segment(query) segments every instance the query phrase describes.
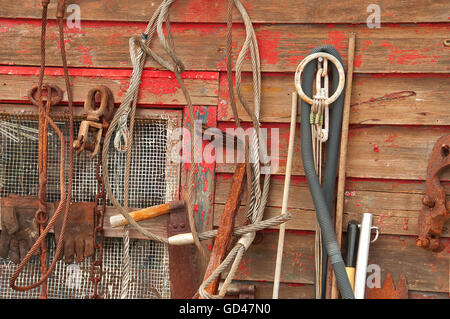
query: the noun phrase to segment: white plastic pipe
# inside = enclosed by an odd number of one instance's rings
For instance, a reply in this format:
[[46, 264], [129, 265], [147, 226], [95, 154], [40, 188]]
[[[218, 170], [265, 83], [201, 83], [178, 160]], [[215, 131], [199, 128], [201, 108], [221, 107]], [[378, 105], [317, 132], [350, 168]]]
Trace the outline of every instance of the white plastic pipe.
[[366, 279], [369, 250], [371, 240], [372, 218], [372, 214], [368, 213], [364, 213], [362, 218], [360, 230], [358, 250], [356, 265], [355, 284], [354, 292], [355, 296], [355, 299], [364, 299], [365, 293]]

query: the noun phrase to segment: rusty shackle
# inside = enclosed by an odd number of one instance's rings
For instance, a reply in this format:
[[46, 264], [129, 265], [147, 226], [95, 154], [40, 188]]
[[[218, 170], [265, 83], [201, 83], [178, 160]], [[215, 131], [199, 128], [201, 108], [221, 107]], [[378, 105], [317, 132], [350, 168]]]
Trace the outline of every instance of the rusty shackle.
[[[98, 153], [100, 148], [101, 136], [105, 133], [109, 126], [109, 122], [112, 117], [114, 108], [114, 98], [110, 89], [104, 85], [92, 88], [89, 92], [85, 102], [84, 109], [87, 114], [85, 120], [81, 122], [78, 134], [78, 138], [73, 143], [73, 147], [79, 155], [83, 150], [87, 150], [91, 152], [90, 158], [95, 157]], [[99, 96], [100, 106], [96, 108], [96, 100]], [[89, 132], [92, 132], [93, 136], [92, 140], [89, 139]]]
[[[111, 91], [108, 87], [102, 85], [93, 88], [89, 90], [87, 98], [84, 105], [84, 109], [87, 114], [87, 121], [93, 121], [100, 122], [102, 118], [109, 122], [111, 119], [114, 106], [114, 102], [113, 95]], [[100, 96], [100, 105], [97, 109], [96, 104], [96, 99]]]
[[428, 163], [425, 195], [422, 201], [423, 206], [418, 218], [419, 224], [419, 232], [417, 241], [417, 245], [431, 251], [438, 252], [442, 251], [445, 247], [440, 240], [440, 238], [444, 225], [449, 217], [449, 203], [447, 202], [445, 190], [440, 183], [440, 175], [446, 168], [450, 166], [450, 135], [446, 135], [438, 139], [434, 146]]

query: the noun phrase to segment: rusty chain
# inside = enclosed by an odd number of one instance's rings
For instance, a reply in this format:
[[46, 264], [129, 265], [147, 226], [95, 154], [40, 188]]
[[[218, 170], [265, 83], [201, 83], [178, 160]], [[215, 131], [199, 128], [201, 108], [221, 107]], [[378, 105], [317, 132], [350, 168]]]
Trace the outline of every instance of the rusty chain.
[[97, 204], [94, 209], [94, 235], [93, 244], [95, 251], [92, 259], [90, 276], [93, 286], [94, 291], [91, 297], [93, 299], [100, 299], [103, 297], [98, 294], [98, 284], [101, 282], [103, 273], [102, 267], [103, 261], [103, 247], [104, 233], [103, 229], [104, 221], [104, 215], [106, 208], [106, 196], [103, 177], [100, 171], [102, 164], [101, 160], [102, 158], [102, 145], [100, 145], [98, 160], [96, 167], [97, 191], [95, 198], [95, 203]]

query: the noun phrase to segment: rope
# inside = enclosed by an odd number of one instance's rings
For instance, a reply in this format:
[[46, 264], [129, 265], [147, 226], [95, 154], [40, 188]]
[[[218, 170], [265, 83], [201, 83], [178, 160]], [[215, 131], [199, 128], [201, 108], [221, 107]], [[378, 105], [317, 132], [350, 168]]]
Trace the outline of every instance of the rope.
[[[127, 205], [121, 206], [114, 196], [110, 186], [107, 162], [110, 141], [116, 128], [114, 143], [117, 149], [127, 149], [127, 166], [131, 155], [133, 132], [138, 92], [145, 63], [148, 56], [165, 68], [175, 73], [176, 78], [184, 94], [188, 108], [188, 113], [191, 120], [191, 164], [184, 193], [187, 205], [189, 221], [194, 241], [202, 256], [204, 262], [208, 257], [205, 249], [200, 243], [200, 239], [205, 239], [205, 234], [212, 235], [214, 231], [198, 234], [195, 225], [193, 208], [195, 187], [196, 167], [194, 159], [196, 150], [194, 136], [198, 129], [195, 124], [195, 114], [191, 99], [180, 75], [184, 70], [184, 65], [175, 54], [168, 10], [175, 0], [164, 0], [154, 13], [142, 37], [132, 37], [129, 42], [131, 59], [133, 67], [130, 84], [123, 101], [110, 124], [110, 128], [106, 134], [103, 147], [103, 163], [105, 188], [113, 205], [124, 217], [134, 227], [143, 235], [151, 239], [168, 244], [168, 239], [156, 235], [144, 229], [129, 215]], [[281, 216], [261, 223], [267, 201], [270, 183], [270, 175], [266, 172], [262, 192], [260, 184], [260, 159], [259, 155], [260, 139], [260, 125], [259, 120], [261, 88], [261, 74], [260, 61], [256, 36], [249, 17], [239, 0], [233, 0], [243, 18], [247, 35], [243, 46], [236, 61], [236, 86], [238, 97], [245, 110], [251, 118], [254, 128], [249, 145], [252, 175], [251, 184], [251, 196], [248, 213], [252, 225], [239, 228], [239, 232], [235, 231], [241, 238], [222, 263], [200, 287], [199, 294], [205, 298], [214, 298], [223, 296], [241, 261], [245, 252], [251, 244], [255, 236], [255, 231], [269, 227], [270, 223], [280, 223], [290, 219], [290, 215]], [[242, 66], [247, 52], [250, 52], [252, 64], [254, 99], [254, 106], [252, 112], [243, 97], [241, 83]], [[232, 268], [218, 297], [205, 294], [204, 288], [220, 275], [232, 262]], [[169, 56], [169, 60], [164, 59], [149, 47], [155, 31], [164, 50]], [[235, 120], [238, 126], [239, 121], [233, 101], [232, 104]], [[167, 39], [162, 26], [165, 21]], [[125, 177], [125, 185], [129, 184], [129, 176]], [[129, 128], [127, 128], [127, 118], [131, 119]], [[231, 56], [228, 61], [231, 70]], [[230, 34], [228, 43], [232, 43]], [[231, 34], [231, 24], [228, 29]], [[232, 50], [228, 50], [229, 56]], [[267, 163], [266, 157], [263, 162]]]
[[[43, 284], [44, 293], [46, 294], [46, 287], [45, 283], [53, 271], [55, 267], [63, 248], [64, 237], [69, 211], [69, 207], [71, 202], [73, 175], [73, 151], [71, 146], [69, 149], [68, 181], [67, 190], [67, 199], [65, 189], [65, 149], [64, 136], [58, 127], [51, 118], [48, 111], [42, 106], [42, 89], [45, 67], [45, 44], [47, 21], [47, 11], [49, 1], [43, 1], [41, 36], [41, 65], [38, 83], [38, 106], [45, 119], [53, 128], [59, 137], [61, 150], [60, 169], [60, 196], [61, 200], [52, 217], [45, 228], [41, 232], [39, 237], [17, 268], [10, 279], [10, 287], [15, 290], [20, 291], [26, 291], [37, 287]], [[58, 241], [53, 261], [48, 269], [44, 266], [40, 280], [27, 286], [16, 286], [15, 282], [29, 260], [35, 253], [39, 247], [44, 245], [46, 237], [50, 230], [53, 226], [63, 209], [64, 208], [63, 220], [60, 237]], [[63, 21], [63, 17], [57, 17], [58, 23], [60, 48], [67, 94], [68, 98], [69, 122], [69, 142], [72, 146], [74, 140], [73, 131], [73, 102], [65, 48]], [[47, 99], [51, 101], [51, 94]], [[46, 296], [41, 294], [41, 298]]]
[[[124, 231], [123, 236], [123, 241], [122, 264], [121, 262], [122, 270], [121, 283], [120, 290], [121, 288], [120, 295], [121, 299], [126, 299], [128, 298], [130, 279], [130, 260], [129, 245], [130, 241], [129, 232], [129, 228], [127, 224], [123, 228]], [[121, 156], [116, 156], [120, 153], [126, 150], [121, 144], [120, 147], [115, 154], [115, 159], [113, 164], [115, 167], [115, 171], [117, 171], [118, 167], [121, 167]], [[120, 174], [116, 174], [115, 178], [116, 182], [116, 192], [118, 195], [121, 179]], [[128, 194], [126, 191], [123, 193]]]
[[[105, 188], [112, 204], [129, 222], [133, 226], [142, 234], [151, 239], [160, 242], [167, 243], [167, 239], [156, 235], [146, 230], [142, 227], [129, 216], [128, 210], [119, 203], [112, 192], [109, 179], [108, 165], [107, 161], [108, 157], [110, 141], [114, 130], [118, 127], [118, 134], [116, 134], [115, 141], [116, 149], [120, 141], [123, 137], [124, 147], [128, 153], [131, 149], [132, 142], [130, 139], [131, 135], [126, 126], [127, 119], [132, 109], [136, 109], [138, 91], [141, 81], [141, 77], [147, 56], [138, 44], [142, 41], [147, 45], [151, 39], [156, 29], [155, 22], [159, 15], [162, 7], [166, 2], [165, 0], [157, 9], [151, 19], [142, 38], [132, 37], [129, 41], [131, 62], [133, 66], [133, 70], [130, 81], [130, 84], [123, 101], [114, 116], [110, 124], [110, 127], [106, 133], [104, 139], [102, 162], [104, 170], [104, 178]], [[133, 124], [130, 119], [130, 126], [135, 125]]]
[[[248, 216], [253, 224], [262, 220], [264, 209], [267, 202], [270, 183], [270, 174], [266, 172], [263, 184], [263, 189], [261, 192], [260, 183], [260, 160], [259, 156], [260, 138], [260, 125], [259, 121], [261, 86], [261, 72], [258, 48], [256, 37], [251, 21], [245, 9], [242, 5], [239, 0], [233, 0], [243, 19], [246, 30], [246, 39], [236, 61], [236, 88], [239, 99], [247, 113], [251, 117], [254, 129], [251, 136], [250, 151], [252, 174], [252, 194], [249, 207]], [[244, 233], [229, 254], [219, 266], [201, 285], [199, 289], [199, 293], [202, 298], [213, 299], [223, 298], [234, 276], [236, 271], [242, 260], [244, 254], [255, 238], [255, 232]], [[252, 67], [253, 80], [254, 108], [252, 113], [243, 97], [241, 85], [242, 79], [241, 75], [243, 62], [248, 51], [250, 52]], [[206, 287], [223, 273], [231, 263], [231, 268], [218, 295], [212, 295], [206, 292]], [[267, 163], [267, 159], [263, 158], [265, 163]]]
[[[292, 217], [290, 213], [282, 214], [275, 217], [265, 220], [260, 221], [247, 225], [234, 228], [233, 235], [236, 236], [241, 236], [246, 234], [255, 232], [272, 227], [277, 226], [290, 220]], [[210, 239], [216, 237], [218, 230], [212, 230], [200, 233], [199, 234], [199, 240], [205, 240]]]
[[121, 290], [121, 299], [126, 299], [128, 298], [130, 279], [130, 255], [129, 251], [130, 243], [129, 231], [129, 227], [130, 226], [126, 225], [122, 228], [124, 229], [123, 240], [123, 244], [122, 267]]

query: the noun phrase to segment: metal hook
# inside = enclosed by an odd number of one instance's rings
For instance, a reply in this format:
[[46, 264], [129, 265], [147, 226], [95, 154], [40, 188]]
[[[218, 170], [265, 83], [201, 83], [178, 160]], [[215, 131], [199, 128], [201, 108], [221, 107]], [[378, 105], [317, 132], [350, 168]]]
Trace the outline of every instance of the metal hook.
[[375, 230], [376, 232], [375, 238], [370, 242], [373, 243], [378, 239], [379, 235], [379, 228], [377, 226], [373, 226], [372, 225], [371, 230]]

